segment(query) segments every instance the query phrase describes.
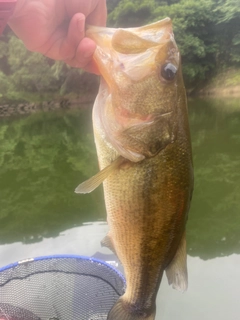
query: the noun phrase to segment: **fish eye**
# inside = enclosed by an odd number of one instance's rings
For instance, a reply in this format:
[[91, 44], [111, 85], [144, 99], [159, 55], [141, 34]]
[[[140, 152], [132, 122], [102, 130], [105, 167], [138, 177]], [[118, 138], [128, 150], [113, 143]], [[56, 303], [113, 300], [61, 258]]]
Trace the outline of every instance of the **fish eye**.
[[166, 64], [162, 65], [161, 70], [161, 75], [163, 79], [167, 81], [171, 81], [175, 78], [177, 71], [177, 70], [176, 66], [171, 63], [164, 63]]

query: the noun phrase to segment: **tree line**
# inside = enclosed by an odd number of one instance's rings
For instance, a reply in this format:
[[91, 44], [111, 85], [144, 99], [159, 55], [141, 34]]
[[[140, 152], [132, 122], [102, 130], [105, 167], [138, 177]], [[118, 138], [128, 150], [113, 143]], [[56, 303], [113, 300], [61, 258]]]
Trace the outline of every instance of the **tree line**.
[[[108, 27], [134, 27], [150, 23], [168, 17], [172, 18], [175, 37], [181, 53], [183, 72], [186, 86], [189, 92], [196, 90], [218, 73], [229, 68], [238, 69], [240, 65], [240, 11], [239, 0], [168, 0], [164, 1], [158, 0], [110, 0], [108, 4]], [[61, 62], [49, 59], [37, 53], [31, 53], [27, 51], [21, 41], [14, 36], [9, 28], [4, 34], [0, 43], [0, 96], [12, 99], [17, 99], [21, 96], [21, 92], [44, 93], [55, 93], [63, 95], [72, 92], [91, 91], [92, 86], [96, 87], [96, 78], [79, 70], [71, 68]]]

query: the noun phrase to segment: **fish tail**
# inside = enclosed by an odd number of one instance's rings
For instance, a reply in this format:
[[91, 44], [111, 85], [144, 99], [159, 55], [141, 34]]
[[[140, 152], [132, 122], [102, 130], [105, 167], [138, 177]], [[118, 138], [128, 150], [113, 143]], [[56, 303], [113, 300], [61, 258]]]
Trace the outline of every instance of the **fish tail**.
[[155, 318], [156, 309], [155, 307], [151, 310], [149, 309], [145, 311], [146, 310], [138, 310], [130, 305], [125, 303], [121, 297], [115, 304], [110, 311], [108, 315], [107, 320], [154, 320]]

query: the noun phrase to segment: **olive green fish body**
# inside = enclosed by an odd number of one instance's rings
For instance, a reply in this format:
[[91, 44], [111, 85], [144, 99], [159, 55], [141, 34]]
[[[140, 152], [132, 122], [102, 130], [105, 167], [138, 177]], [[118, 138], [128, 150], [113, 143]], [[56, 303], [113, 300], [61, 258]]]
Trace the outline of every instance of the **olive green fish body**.
[[88, 32], [88, 36], [95, 40], [98, 46], [94, 57], [102, 76], [99, 93], [94, 105], [93, 114], [93, 121], [95, 140], [101, 172], [79, 186], [75, 192], [90, 192], [103, 181], [109, 233], [103, 242], [115, 252], [123, 265], [126, 277], [126, 292], [113, 307], [108, 316], [108, 320], [153, 320], [155, 316], [155, 302], [162, 275], [165, 270], [170, 284], [175, 288], [184, 291], [187, 287], [185, 227], [193, 188], [193, 177], [192, 160], [185, 91], [181, 73], [179, 53], [173, 38], [170, 18], [148, 26], [131, 29], [109, 29], [91, 27]]
[[[184, 234], [185, 227], [192, 189], [192, 172], [189, 133], [178, 129], [176, 142], [170, 144], [161, 152], [154, 157], [134, 163], [127, 160], [120, 166], [118, 171], [112, 173], [104, 182], [105, 201], [108, 215], [108, 222], [110, 229], [110, 238], [114, 249], [123, 265], [126, 276], [127, 289], [125, 294], [122, 298], [130, 308], [134, 306], [144, 313], [149, 310], [150, 315], [155, 306], [155, 300], [163, 272], [171, 261]], [[96, 137], [100, 165], [103, 169], [113, 161], [115, 154], [112, 148]], [[183, 120], [187, 123], [186, 117], [182, 116]]]

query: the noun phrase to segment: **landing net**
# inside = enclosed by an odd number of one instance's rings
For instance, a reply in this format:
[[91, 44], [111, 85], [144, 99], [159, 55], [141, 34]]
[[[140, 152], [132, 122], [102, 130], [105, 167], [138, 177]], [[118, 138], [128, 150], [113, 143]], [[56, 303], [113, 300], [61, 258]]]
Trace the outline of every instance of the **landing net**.
[[124, 293], [125, 281], [123, 275], [114, 268], [106, 263], [97, 259], [79, 256], [67, 256], [54, 256], [40, 257], [19, 262], [0, 269], [0, 320], [106, 320], [108, 312], [119, 297]]

